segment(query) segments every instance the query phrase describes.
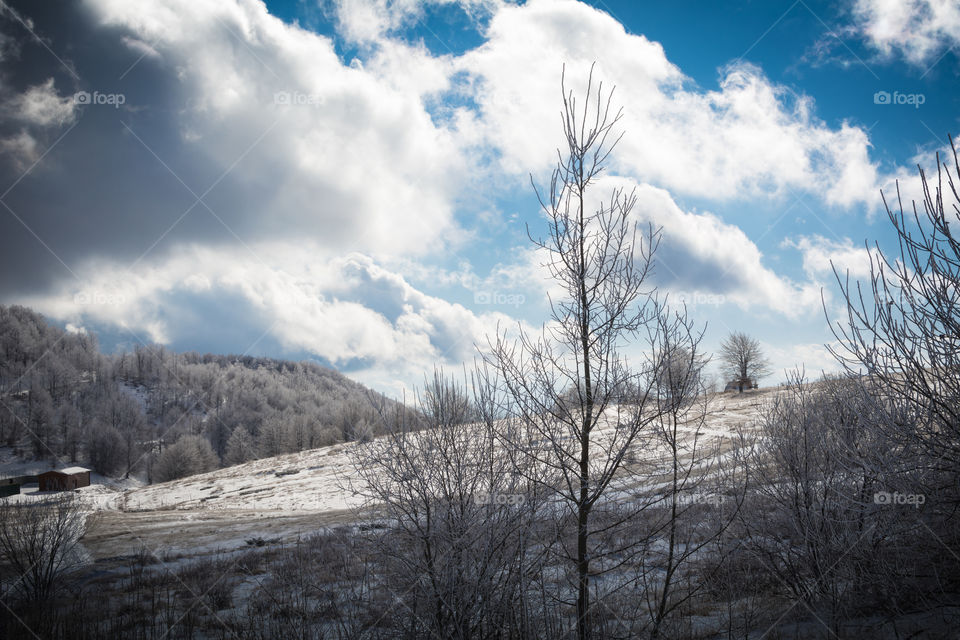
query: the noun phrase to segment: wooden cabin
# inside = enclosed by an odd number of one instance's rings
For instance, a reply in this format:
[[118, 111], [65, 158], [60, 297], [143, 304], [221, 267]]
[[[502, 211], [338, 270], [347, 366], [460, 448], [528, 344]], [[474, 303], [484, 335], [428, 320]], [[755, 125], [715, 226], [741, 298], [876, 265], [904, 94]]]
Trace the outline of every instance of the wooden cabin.
[[51, 470], [37, 475], [40, 491], [63, 491], [72, 490], [90, 485], [90, 470], [82, 467], [68, 467], [57, 470]]

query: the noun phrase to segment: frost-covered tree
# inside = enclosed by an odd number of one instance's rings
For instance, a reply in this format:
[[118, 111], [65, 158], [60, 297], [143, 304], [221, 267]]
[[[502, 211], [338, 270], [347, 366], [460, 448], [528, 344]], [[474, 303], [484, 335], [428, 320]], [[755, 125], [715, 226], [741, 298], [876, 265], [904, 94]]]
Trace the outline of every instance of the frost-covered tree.
[[112, 476], [124, 471], [126, 456], [126, 446], [124, 437], [117, 429], [109, 425], [100, 424], [92, 428], [88, 434], [87, 456], [92, 469], [105, 476]]
[[234, 430], [229, 439], [227, 445], [225, 461], [227, 465], [234, 465], [243, 463], [257, 458], [257, 451], [256, 440], [245, 427], [241, 425]]
[[759, 380], [770, 374], [769, 362], [762, 351], [759, 341], [741, 332], [733, 332], [724, 339], [720, 346], [720, 358], [724, 366], [724, 370], [729, 379], [741, 385], [746, 385], [750, 383], [758, 384]]
[[370, 541], [384, 570], [378, 580], [387, 589], [396, 608], [417, 614], [396, 619], [396, 632], [403, 637], [432, 637], [441, 638], [552, 637], [531, 614], [532, 596], [537, 595], [530, 582], [541, 568], [534, 561], [540, 556], [531, 527], [533, 515], [542, 504], [530, 484], [517, 474], [510, 455], [500, 447], [493, 433], [496, 418], [482, 398], [474, 398], [466, 388], [436, 372], [416, 399], [422, 415], [412, 421], [399, 410], [381, 416], [385, 435], [349, 448], [361, 483], [344, 488], [358, 490], [389, 525]]
[[621, 135], [617, 130], [623, 111], [613, 106], [613, 92], [594, 82], [592, 71], [582, 98], [567, 90], [563, 79], [561, 121], [565, 141], [546, 192], [537, 191], [547, 227], [542, 237], [531, 236], [553, 281], [564, 292], [551, 300], [551, 322], [539, 337], [522, 334], [518, 340], [499, 334], [485, 359], [510, 415], [499, 432], [504, 446], [519, 460], [518, 471], [541, 490], [552, 492], [565, 516], [558, 524], [558, 544], [550, 549], [570, 570], [571, 604], [575, 604], [575, 636], [582, 640], [591, 636], [599, 623], [598, 589], [610, 594], [620, 588], [599, 576], [611, 574], [616, 558], [632, 553], [638, 541], [621, 534], [639, 509], [607, 499], [608, 492], [641, 434], [657, 419], [649, 404], [656, 392], [656, 379], [641, 362], [629, 363], [621, 351], [627, 343], [658, 343], [658, 310], [649, 276], [660, 235], [652, 226], [638, 231], [632, 212], [636, 196], [618, 187], [603, 195], [596, 193], [597, 183]]
[[153, 479], [158, 482], [162, 482], [212, 470], [218, 466], [218, 459], [212, 447], [207, 439], [197, 435], [184, 435], [164, 450], [157, 459], [152, 470]]

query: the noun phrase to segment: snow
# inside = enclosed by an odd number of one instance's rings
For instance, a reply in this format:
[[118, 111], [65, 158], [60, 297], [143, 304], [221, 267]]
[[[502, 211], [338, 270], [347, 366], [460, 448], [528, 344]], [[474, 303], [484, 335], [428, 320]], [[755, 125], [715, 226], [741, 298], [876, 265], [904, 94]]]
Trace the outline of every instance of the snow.
[[56, 471], [63, 474], [70, 475], [82, 473], [87, 473], [91, 471], [90, 469], [78, 466], [73, 466], [55, 470]]
[[258, 460], [235, 466], [164, 483], [137, 488], [124, 492], [120, 508], [130, 511], [206, 509], [211, 510], [240, 509], [291, 513], [341, 511], [360, 506], [363, 498], [347, 487], [358, 482], [348, 455], [348, 448], [355, 445], [336, 445], [307, 451]]
[[[115, 480], [91, 472], [91, 486], [76, 491], [96, 510], [114, 510], [127, 512], [204, 510], [209, 511], [240, 510], [271, 513], [275, 515], [349, 511], [362, 505], [364, 499], [357, 491], [359, 481], [348, 454], [357, 443], [348, 443], [258, 460], [160, 484], [143, 486], [137, 479]], [[701, 433], [702, 438], [730, 438], [740, 429], [751, 427], [763, 402], [772, 395], [770, 391], [761, 390], [737, 394], [716, 394], [710, 399], [707, 420]], [[16, 458], [7, 447], [0, 450], [0, 476], [33, 475], [50, 470], [49, 462], [24, 462]], [[599, 440], [609, 435], [610, 426], [601, 423], [595, 433]], [[75, 466], [60, 470], [65, 473], [87, 472], [86, 468]], [[26, 485], [22, 493], [31, 494], [30, 485]]]

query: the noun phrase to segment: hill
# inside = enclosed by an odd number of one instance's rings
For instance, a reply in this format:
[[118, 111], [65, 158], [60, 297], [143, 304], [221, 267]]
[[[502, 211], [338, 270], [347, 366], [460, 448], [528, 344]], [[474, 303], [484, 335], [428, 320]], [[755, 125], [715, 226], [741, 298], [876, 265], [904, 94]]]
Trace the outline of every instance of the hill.
[[[357, 491], [362, 485], [350, 455], [355, 443], [330, 446], [262, 459], [172, 481], [127, 489], [92, 486], [79, 491], [92, 508], [99, 511], [84, 539], [84, 544], [95, 560], [131, 555], [142, 546], [155, 550], [162, 550], [182, 558], [203, 557], [215, 551], [234, 550], [248, 546], [247, 540], [260, 539], [289, 543], [309, 533], [334, 525], [357, 525], [357, 509], [363, 506], [363, 498]], [[751, 432], [763, 404], [775, 394], [775, 389], [741, 394], [715, 394], [709, 402], [710, 416], [703, 433], [704, 440], [727, 439], [739, 431]], [[622, 491], [636, 491], [634, 479], [627, 474], [622, 480]]]
[[42, 315], [20, 306], [0, 307], [0, 440], [24, 459], [44, 462], [51, 466], [81, 463], [106, 476], [139, 476], [147, 482], [168, 480], [251, 460], [371, 437], [386, 416], [404, 410], [399, 404], [330, 369], [314, 363], [255, 357], [174, 352], [159, 345], [139, 345], [131, 352], [101, 354], [94, 334], [64, 330], [49, 323]]

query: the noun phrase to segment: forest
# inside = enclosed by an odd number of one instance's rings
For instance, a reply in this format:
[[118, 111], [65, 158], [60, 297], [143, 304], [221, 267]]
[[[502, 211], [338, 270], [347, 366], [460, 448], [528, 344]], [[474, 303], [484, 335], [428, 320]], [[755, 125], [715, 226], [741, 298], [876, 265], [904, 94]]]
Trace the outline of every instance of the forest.
[[382, 424], [382, 412], [396, 403], [333, 370], [313, 363], [242, 356], [176, 353], [160, 345], [139, 345], [131, 352], [102, 354], [95, 335], [84, 332], [69, 332], [50, 323], [39, 314], [20, 306], [0, 306], [0, 440], [19, 454], [57, 466], [81, 462], [104, 476], [142, 475], [149, 482], [160, 482], [255, 459], [371, 437]]

